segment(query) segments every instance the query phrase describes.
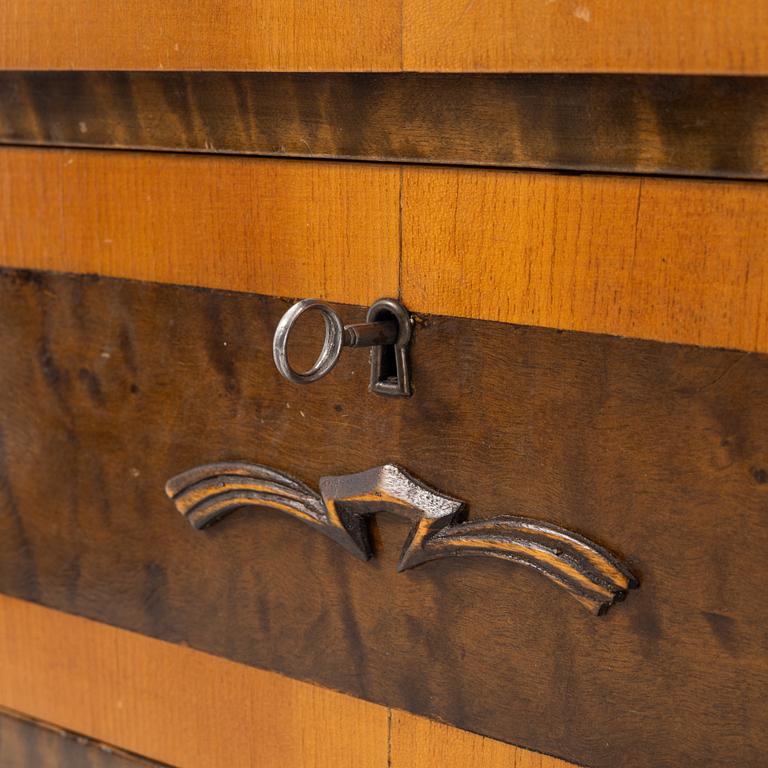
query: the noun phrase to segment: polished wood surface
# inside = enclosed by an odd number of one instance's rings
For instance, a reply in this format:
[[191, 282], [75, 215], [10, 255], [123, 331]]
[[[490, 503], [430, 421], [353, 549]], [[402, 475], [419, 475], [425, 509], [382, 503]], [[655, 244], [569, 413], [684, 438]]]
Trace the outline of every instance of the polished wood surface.
[[[442, 744], [450, 745], [452, 756], [465, 755], [461, 768], [491, 768], [494, 764], [478, 762], [476, 756], [490, 756], [507, 766], [531, 768], [565, 768], [561, 761], [416, 718], [365, 701], [195, 651], [0, 595], [0, 704], [56, 725], [185, 768], [217, 766], [275, 768], [338, 768], [342, 766], [374, 768], [424, 768], [425, 762], [414, 763], [403, 749], [419, 730], [420, 749], [429, 749], [429, 739], [438, 755]], [[452, 768], [451, 762], [433, 764]]]
[[403, 69], [420, 71], [619, 72], [765, 74], [768, 70], [768, 49], [764, 43], [768, 32], [768, 6], [759, 0], [682, 0], [629, 3], [621, 0], [424, 0], [403, 0]]
[[0, 150], [0, 265], [80, 272], [298, 297], [312, 296], [361, 305], [400, 291], [409, 310], [752, 351], [768, 351], [768, 265], [763, 252], [768, 233], [768, 188], [763, 184], [600, 176], [578, 176], [469, 169], [405, 168], [339, 163], [8, 148]]
[[0, 764], [5, 768], [161, 768], [160, 764], [148, 761], [111, 746], [90, 740], [85, 737], [24, 717], [0, 707]]
[[359, 165], [245, 160], [96, 152], [4, 150], [0, 154], [0, 262], [5, 265], [74, 271], [282, 295], [319, 295], [336, 300], [365, 304], [398, 291], [400, 169]]
[[768, 78], [577, 75], [461, 75], [356, 73], [0, 72], [0, 144], [144, 149], [319, 158], [640, 173], [721, 178], [768, 178]]
[[[328, 387], [287, 395], [263, 354], [282, 301], [144, 284], [101, 293], [102, 281], [16, 274], [0, 308], [0, 400], [0, 589], [141, 630], [171, 644], [0, 595], [0, 703], [174, 765], [393, 768], [565, 768], [560, 761], [389, 708], [396, 704], [595, 766], [764, 766], [767, 752], [765, 612], [759, 578], [767, 545], [763, 491], [768, 487], [766, 364], [768, 345], [765, 194], [759, 185], [421, 169], [215, 160], [62, 152], [16, 153], [0, 153], [0, 263], [366, 304], [380, 295], [399, 295], [420, 314], [416, 348], [428, 354], [410, 406], [366, 400], [364, 362], [345, 361]], [[336, 0], [195, 0], [162, 3], [10, 0], [0, 6], [0, 69], [504, 73], [566, 73], [768, 75], [768, 7], [754, 0], [652, 3], [639, 8], [614, 0], [394, 0], [362, 5]], [[504, 84], [493, 99], [404, 89], [393, 103], [369, 86], [344, 91], [327, 75], [325, 96], [302, 102], [274, 94], [297, 118], [282, 123], [259, 91], [215, 85], [204, 99], [186, 79], [119, 91], [87, 79], [87, 115], [72, 112], [78, 94], [60, 87], [42, 98], [24, 81], [15, 113], [0, 101], [0, 132], [9, 142], [517, 167], [758, 179], [765, 177], [764, 86], [759, 79], [650, 94], [632, 80], [623, 95], [592, 90], [577, 102], [553, 85], [510, 97]], [[473, 513], [554, 510], [555, 518], [617, 548], [641, 579], [641, 589], [597, 625], [578, 620], [528, 574], [505, 564], [438, 562], [435, 569], [391, 575], [403, 529], [385, 515], [374, 524], [376, 558], [371, 579], [273, 518], [235, 514], [224, 529], [178, 535], [153, 491], [170, 471], [212, 454], [282, 459], [307, 481], [390, 449], [457, 496], [468, 487]], [[129, 759], [0, 717], [0, 763], [16, 762], [117, 764]], [[187, 643], [386, 702], [386, 707], [199, 652]], [[747, 350], [743, 353], [575, 335], [571, 330]], [[432, 312], [565, 329], [564, 333], [428, 316]], [[126, 118], [100, 123], [103, 105]]]
[[768, 238], [768, 187], [762, 184], [712, 183], [645, 178], [569, 176], [485, 171], [407, 168], [403, 178], [402, 298], [411, 309], [475, 318], [709, 346], [768, 351], [768, 266], [764, 244]]
[[399, 0], [358, 3], [347, 0], [304, 0], [299, 3], [273, 0], [165, 0], [150, 9], [140, 0], [6, 0], [0, 4], [0, 69], [191, 70], [278, 70], [282, 71], [319, 70], [386, 70], [401, 69], [401, 9]]
[[386, 0], [362, 3], [328, 0], [290, 3], [283, 0], [167, 1], [154, 8], [148, 21], [145, 5], [137, 0], [94, 3], [87, 0], [8, 0], [0, 5], [0, 69], [225, 70], [333, 71], [338, 70], [648, 72], [768, 74], [768, 57], [764, 43], [768, 26], [768, 9], [758, 0], [678, 0], [673, 3], [653, 2], [630, 8], [621, 0], [518, 0], [513, 3], [502, 0]]
[[[412, 343], [413, 398], [386, 398], [368, 394], [368, 355], [351, 349], [328, 378], [303, 388], [283, 380], [272, 363], [271, 336], [288, 302], [266, 297], [114, 280], [9, 272], [0, 281], [0, 390], [4, 404], [0, 464], [0, 591], [302, 679], [597, 768], [677, 768], [682, 764], [764, 766], [768, 752], [768, 665], [764, 645], [768, 606], [760, 597], [768, 535], [764, 498], [768, 480], [768, 356], [421, 315]], [[197, 464], [238, 459], [275, 467], [308, 484], [391, 461], [450, 497], [468, 501], [470, 523], [507, 513], [545, 520], [585, 536], [617, 554], [641, 585], [604, 617], [596, 617], [536, 572], [500, 560], [453, 557], [397, 573], [409, 522], [380, 513], [371, 524], [373, 559], [361, 562], [329, 539], [272, 509], [240, 510], [210, 529], [193, 530], [164, 494], [167, 479]], [[347, 323], [363, 319], [364, 307], [338, 307]], [[317, 350], [308, 335], [295, 337], [296, 354]]]

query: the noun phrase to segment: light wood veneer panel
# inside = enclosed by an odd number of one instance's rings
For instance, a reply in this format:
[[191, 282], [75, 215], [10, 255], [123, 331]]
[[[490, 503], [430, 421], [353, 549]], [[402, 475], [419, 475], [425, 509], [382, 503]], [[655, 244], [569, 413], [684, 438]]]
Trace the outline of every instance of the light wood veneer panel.
[[617, 72], [765, 74], [768, 69], [768, 5], [757, 0], [683, 0], [628, 3], [624, 0], [420, 0], [403, 0], [403, 62], [405, 70], [432, 71], [589, 72]]
[[440, 169], [406, 169], [404, 173], [402, 293], [408, 307], [417, 311], [701, 345], [768, 352], [768, 187], [760, 184], [588, 176]]
[[757, 0], [683, 0], [646, 3], [634, 8], [619, 0], [392, 0], [358, 3], [347, 0], [305, 0], [299, 3], [282, 0], [170, 0], [152, 7], [151, 17], [140, 0], [94, 2], [87, 0], [11, 0], [0, 4], [0, 69], [228, 70], [323, 71], [417, 70], [421, 71], [648, 72], [765, 74], [768, 70], [768, 51], [763, 42], [768, 32], [768, 7]]
[[564, 768], [566, 763], [316, 686], [15, 599], [0, 594], [0, 705], [156, 760], [190, 768], [208, 766], [279, 768], [314, 768], [350, 766], [357, 768], [404, 768], [411, 765], [421, 768], [491, 768], [500, 765], [522, 768]]
[[11, 69], [221, 70], [324, 71], [400, 69], [401, 61], [401, 0], [379, 0], [374, 3], [358, 3], [347, 0], [304, 0], [295, 3], [282, 0], [168, 0], [150, 5], [137, 0], [7, 0], [0, 4], [0, 68]]
[[397, 292], [398, 272], [400, 170], [392, 167], [312, 162], [97, 152], [6, 149], [0, 151], [0, 261], [4, 266], [70, 271], [290, 296], [315, 296], [362, 305]]

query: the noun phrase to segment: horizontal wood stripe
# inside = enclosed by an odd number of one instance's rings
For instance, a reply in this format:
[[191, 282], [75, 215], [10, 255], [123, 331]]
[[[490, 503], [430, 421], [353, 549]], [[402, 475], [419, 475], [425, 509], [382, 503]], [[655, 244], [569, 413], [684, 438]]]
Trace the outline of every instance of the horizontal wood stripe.
[[0, 143], [57, 146], [103, 147], [369, 160], [726, 177], [761, 178], [768, 176], [768, 79], [757, 77], [731, 78], [586, 75], [497, 75], [229, 73], [0, 72]]
[[0, 760], [5, 768], [160, 768], [160, 764], [127, 753], [114, 747], [90, 740], [83, 736], [59, 729], [38, 721], [22, 717], [16, 713], [0, 708]]
[[365, 4], [339, 0], [303, 0], [299, 3], [274, 0], [167, 0], [152, 7], [151, 16], [142, 0], [66, 0], [6, 0], [0, 4], [0, 68], [4, 69], [241, 70], [386, 70], [401, 69], [400, 0], [386, 0]]
[[505, 71], [717, 73], [765, 74], [768, 70], [768, 50], [765, 45], [768, 28], [768, 7], [758, 0], [680, 0], [629, 5], [623, 0], [481, 0], [403, 0], [403, 66], [405, 70], [450, 71]]
[[768, 236], [768, 187], [760, 184], [695, 182], [641, 178], [572, 176], [407, 168], [403, 178], [403, 233], [402, 296], [411, 309], [476, 318], [710, 346], [768, 352], [768, 263], [764, 245]]
[[[367, 394], [368, 368], [365, 351], [350, 350], [327, 379], [301, 388], [283, 380], [272, 363], [271, 340], [287, 302], [261, 296], [75, 276], [6, 272], [0, 281], [0, 591], [321, 685], [595, 768], [737, 764], [745, 768], [763, 768], [768, 754], [768, 660], [764, 643], [768, 604], [760, 599], [768, 532], [765, 505], [768, 482], [768, 356], [422, 315], [411, 346], [414, 397], [395, 399]], [[382, 512], [371, 524], [373, 559], [360, 561], [315, 529], [268, 508], [241, 510], [203, 531], [191, 528], [164, 494], [166, 480], [194, 466], [235, 459], [264, 464], [317, 488], [320, 478], [395, 463], [443, 494], [469, 502], [469, 519], [478, 523], [501, 514], [525, 516], [579, 533], [614, 553], [640, 581], [640, 587], [599, 619], [533, 569], [491, 558], [450, 556], [400, 573], [396, 568], [411, 523]], [[339, 307], [347, 323], [363, 319], [364, 307]], [[296, 352], [317, 350], [312, 338], [298, 334]], [[155, 685], [152, 668], [137, 679]]]
[[[483, 761], [490, 757], [516, 768], [566, 768], [567, 763], [449, 727], [435, 724], [329, 690], [1, 595], [0, 597], [0, 704], [75, 731], [186, 768], [217, 766], [276, 768], [315, 768], [347, 766], [379, 768], [452, 768], [444, 753], [445, 746], [461, 768], [490, 768], [496, 764]], [[14, 763], [20, 768], [59, 768], [67, 762]], [[9, 739], [7, 717], [0, 719], [0, 749], [5, 749]], [[111, 768], [122, 763], [81, 761], [74, 764]], [[419, 734], [415, 752], [403, 750]], [[431, 760], [423, 750], [435, 750]], [[392, 760], [388, 763], [391, 738]]]
[[228, 662], [188, 649], [121, 631], [2, 596], [0, 603], [0, 704], [174, 766], [304, 766], [336, 768], [340, 765], [359, 765], [368, 768], [385, 768], [388, 745], [388, 709], [271, 673]]
[[401, 168], [387, 166], [274, 160], [7, 148], [0, 150], [0, 265], [77, 272], [298, 297], [312, 296], [361, 305], [400, 290], [411, 310], [752, 351], [768, 351], [768, 294], [764, 245], [768, 231], [768, 187], [760, 184], [427, 168], [403, 168], [402, 215], [400, 205]]
[[630, 13], [622, 0], [515, 0], [485, 0], [469, 3], [464, 0], [389, 0], [364, 4], [338, 0], [306, 0], [300, 4], [276, 0], [226, 0], [165, 0], [148, 19], [145, 6], [138, 0], [104, 0], [97, 4], [83, 0], [7, 0], [0, 5], [0, 69], [231, 70], [335, 71], [344, 70], [594, 72], [650, 72], [768, 74], [768, 55], [763, 44], [768, 26], [768, 13], [760, 0], [677, 0], [673, 3], [645, 3]]
[[335, 300], [364, 304], [398, 291], [400, 171], [396, 168], [335, 164], [160, 156], [156, 155], [5, 149], [0, 152], [0, 264], [11, 266], [73, 271], [282, 295], [320, 295]]

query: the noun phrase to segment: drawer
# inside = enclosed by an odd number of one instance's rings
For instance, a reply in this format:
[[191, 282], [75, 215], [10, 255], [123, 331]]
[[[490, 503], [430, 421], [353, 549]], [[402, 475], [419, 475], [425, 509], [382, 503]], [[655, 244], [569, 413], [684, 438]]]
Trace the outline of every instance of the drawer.
[[[767, 542], [768, 415], [763, 389], [768, 362], [759, 354], [417, 313], [412, 348], [413, 397], [405, 399], [367, 395], [367, 357], [350, 351], [329, 377], [303, 388], [282, 380], [271, 361], [272, 335], [288, 302], [255, 294], [6, 269], [0, 278], [0, 386], [3, 392], [3, 535], [0, 539], [0, 583], [7, 594], [308, 681], [591, 766], [762, 765], [766, 756], [766, 610], [759, 583]], [[189, 524], [164, 494], [167, 480], [197, 466], [250, 461], [301, 481], [310, 497], [324, 479], [396, 464], [440, 495], [466, 502], [469, 523], [515, 514], [575, 533], [605, 550], [632, 573], [639, 585], [602, 615], [586, 609], [579, 588], [545, 576], [540, 559], [529, 567], [496, 556], [462, 557], [466, 550], [398, 571], [413, 522], [385, 510], [366, 520], [373, 557], [359, 560], [316, 527], [269, 506], [241, 508], [200, 531]], [[346, 321], [363, 319], [364, 306], [336, 305]], [[297, 355], [309, 355], [316, 338], [298, 336]]]
[[[616, 0], [384, 0], [375, 4], [332, 0], [169, 0], [150, 9], [134, 0], [11, 0], [0, 4], [0, 764], [225, 766], [229, 768], [598, 768], [761, 767], [768, 764], [768, 604], [761, 594], [768, 540], [768, 260], [768, 56], [768, 5], [749, 0], [685, 0], [631, 9]], [[320, 350], [328, 369], [303, 383], [291, 366], [310, 367]]]

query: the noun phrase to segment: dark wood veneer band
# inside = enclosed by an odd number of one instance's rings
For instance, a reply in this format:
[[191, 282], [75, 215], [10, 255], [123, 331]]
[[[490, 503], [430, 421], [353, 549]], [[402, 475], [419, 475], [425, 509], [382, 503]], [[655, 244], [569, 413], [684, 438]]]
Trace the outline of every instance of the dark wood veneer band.
[[68, 147], [100, 147], [419, 163], [431, 163], [732, 178], [767, 178], [768, 166], [768, 77], [626, 75], [347, 73], [10, 72], [0, 72], [0, 143]]
[[[271, 337], [287, 303], [268, 297], [96, 278], [5, 270], [0, 278], [0, 592], [351, 693], [593, 767], [765, 766], [768, 755], [768, 601], [764, 600], [765, 558], [768, 547], [768, 356], [434, 316], [419, 318], [412, 345], [413, 398], [362, 396], [368, 366], [357, 358], [342, 359], [333, 376], [303, 388], [282, 380], [271, 361]], [[338, 544], [272, 509], [235, 511], [204, 534], [192, 529], [165, 498], [164, 485], [175, 473], [212, 461], [249, 460], [277, 468], [306, 483], [394, 462], [469, 505], [471, 521], [508, 513], [551, 522], [612, 549], [642, 584], [619, 608], [598, 619], [535, 571], [487, 558], [446, 558], [397, 574], [407, 522], [385, 513], [370, 521], [375, 558], [366, 563], [340, 554]], [[296, 354], [310, 356], [309, 341], [298, 336]], [[344, 316], [363, 320], [365, 309], [347, 306]]]

